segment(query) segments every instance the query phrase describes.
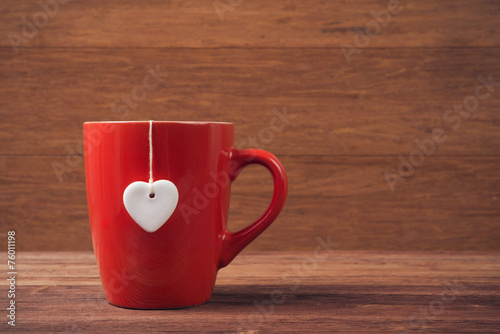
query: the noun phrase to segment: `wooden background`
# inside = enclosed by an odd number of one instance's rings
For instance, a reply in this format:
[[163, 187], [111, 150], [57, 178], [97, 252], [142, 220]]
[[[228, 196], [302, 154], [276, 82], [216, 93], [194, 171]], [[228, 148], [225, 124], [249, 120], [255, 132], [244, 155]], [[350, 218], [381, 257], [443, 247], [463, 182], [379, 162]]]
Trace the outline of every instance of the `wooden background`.
[[[44, 20], [36, 0], [2, 0], [0, 12], [0, 236], [13, 229], [17, 230], [19, 250], [91, 250], [91, 243], [86, 203], [83, 158], [78, 149], [82, 141], [82, 122], [104, 120], [206, 120], [235, 122], [236, 145], [269, 126], [275, 108], [295, 116], [283, 131], [275, 133], [272, 142], [259, 145], [277, 155], [285, 165], [290, 179], [289, 199], [279, 220], [248, 248], [255, 250], [314, 250], [316, 238], [329, 236], [343, 250], [500, 250], [500, 86], [455, 131], [443, 119], [443, 113], [475, 92], [478, 76], [492, 75], [494, 81], [500, 82], [500, 1], [486, 0], [401, 1], [402, 9], [347, 62], [339, 46], [343, 43], [354, 45], [355, 27], [363, 29], [373, 18], [370, 13], [387, 10], [387, 0], [304, 1], [220, 0], [226, 10], [221, 21], [212, 1], [186, 1], [74, 0], [61, 5], [45, 26], [34, 31], [15, 52], [7, 34], [22, 36], [23, 18]], [[273, 188], [267, 172], [257, 167], [247, 169], [234, 184], [230, 217], [231, 229], [238, 230], [255, 218], [266, 208]], [[429, 138], [433, 128], [443, 128], [449, 138], [392, 192], [384, 178], [385, 171], [397, 172], [400, 155], [406, 158], [415, 149], [414, 140]], [[111, 110], [112, 103], [142, 83], [148, 65], [169, 72], [169, 76], [125, 115]], [[53, 163], [69, 166], [61, 180], [54, 174]], [[7, 238], [0, 238], [2, 250]]]

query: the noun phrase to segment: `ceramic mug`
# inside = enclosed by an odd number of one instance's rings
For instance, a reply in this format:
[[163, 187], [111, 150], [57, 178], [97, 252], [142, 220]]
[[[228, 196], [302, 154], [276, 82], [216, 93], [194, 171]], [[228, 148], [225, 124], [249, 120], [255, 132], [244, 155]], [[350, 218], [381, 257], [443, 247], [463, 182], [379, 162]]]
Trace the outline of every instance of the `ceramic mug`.
[[[85, 168], [88, 206], [93, 245], [106, 298], [111, 304], [129, 308], [148, 309], [178, 308], [202, 304], [210, 299], [218, 270], [228, 265], [239, 253], [274, 221], [283, 207], [287, 194], [287, 177], [281, 162], [273, 154], [257, 149], [236, 149], [233, 145], [234, 127], [232, 123], [210, 122], [145, 122], [84, 122]], [[249, 164], [261, 164], [271, 171], [274, 182], [274, 191], [271, 203], [263, 215], [249, 226], [236, 233], [226, 230], [228, 214], [231, 183], [236, 179], [242, 168]], [[124, 192], [131, 183], [140, 181], [147, 182], [150, 169], [150, 142], [153, 156], [151, 167], [155, 180], [169, 180], [177, 191], [177, 203], [169, 218], [154, 232], [145, 230], [130, 214], [124, 204]], [[152, 124], [151, 141], [148, 134]], [[153, 203], [160, 198], [151, 198]]]

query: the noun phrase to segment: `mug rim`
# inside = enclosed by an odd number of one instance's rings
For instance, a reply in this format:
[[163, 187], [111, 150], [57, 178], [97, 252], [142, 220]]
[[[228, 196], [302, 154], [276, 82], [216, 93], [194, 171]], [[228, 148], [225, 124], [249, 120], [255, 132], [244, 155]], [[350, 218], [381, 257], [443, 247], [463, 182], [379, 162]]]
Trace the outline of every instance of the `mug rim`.
[[[230, 125], [234, 125], [233, 123], [229, 122], [223, 122], [201, 121], [159, 121], [153, 120], [152, 119], [153, 123], [175, 124], [185, 124], [200, 125], [219, 124]], [[149, 123], [150, 121], [148, 120], [146, 121], [87, 121], [82, 124], [107, 124], [105, 123], [119, 124], [124, 123], [122, 124], [129, 123]]]

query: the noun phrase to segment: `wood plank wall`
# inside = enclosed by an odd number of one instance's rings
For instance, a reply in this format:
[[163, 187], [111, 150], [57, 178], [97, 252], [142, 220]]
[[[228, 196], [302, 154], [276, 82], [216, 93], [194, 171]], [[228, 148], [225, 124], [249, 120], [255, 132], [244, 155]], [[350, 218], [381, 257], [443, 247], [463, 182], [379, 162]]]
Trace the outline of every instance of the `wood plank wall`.
[[[289, 201], [278, 221], [248, 248], [255, 250], [313, 250], [319, 237], [329, 237], [343, 250], [500, 250], [500, 85], [480, 89], [481, 99], [474, 99], [480, 76], [500, 83], [500, 1], [488, 0], [402, 0], [274, 1], [252, 0], [181, 1], [79, 0], [41, 0], [51, 4], [44, 11], [36, 0], [3, 0], [0, 7], [0, 245], [5, 245], [6, 230], [18, 230], [18, 250], [91, 250], [81, 149], [83, 121], [95, 120], [206, 120], [235, 122], [237, 146], [251, 147], [242, 143], [266, 128], [276, 111], [293, 115], [284, 130], [273, 134], [272, 140], [257, 139], [258, 146], [277, 154], [288, 170], [290, 181]], [[234, 185], [230, 217], [234, 231], [248, 224], [265, 209], [272, 191], [270, 176], [262, 168], [247, 168]], [[112, 103], [142, 84], [148, 66], [170, 73], [158, 86], [127, 110], [112, 108]], [[418, 141], [432, 140], [433, 132], [437, 141], [444, 135], [447, 140], [428, 147], [429, 153], [412, 172], [403, 169], [392, 190], [385, 177], [399, 175], [400, 156], [408, 161]], [[472, 113], [447, 111], [466, 102]], [[53, 169], [54, 163], [68, 166], [64, 174], [57, 176]]]

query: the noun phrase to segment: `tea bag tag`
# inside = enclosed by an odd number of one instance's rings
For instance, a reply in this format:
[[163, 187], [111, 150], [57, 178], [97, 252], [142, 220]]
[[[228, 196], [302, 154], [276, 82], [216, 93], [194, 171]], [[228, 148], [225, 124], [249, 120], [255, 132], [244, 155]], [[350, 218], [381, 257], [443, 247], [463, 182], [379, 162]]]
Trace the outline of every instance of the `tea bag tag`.
[[153, 160], [152, 139], [152, 121], [150, 121], [149, 134], [149, 158], [150, 174], [149, 183], [140, 181], [132, 182], [125, 190], [123, 194], [123, 203], [128, 213], [137, 224], [146, 231], [151, 233], [157, 231], [171, 216], [177, 206], [179, 196], [177, 188], [171, 181], [165, 180], [158, 180], [153, 183], [153, 177], [152, 164]]

